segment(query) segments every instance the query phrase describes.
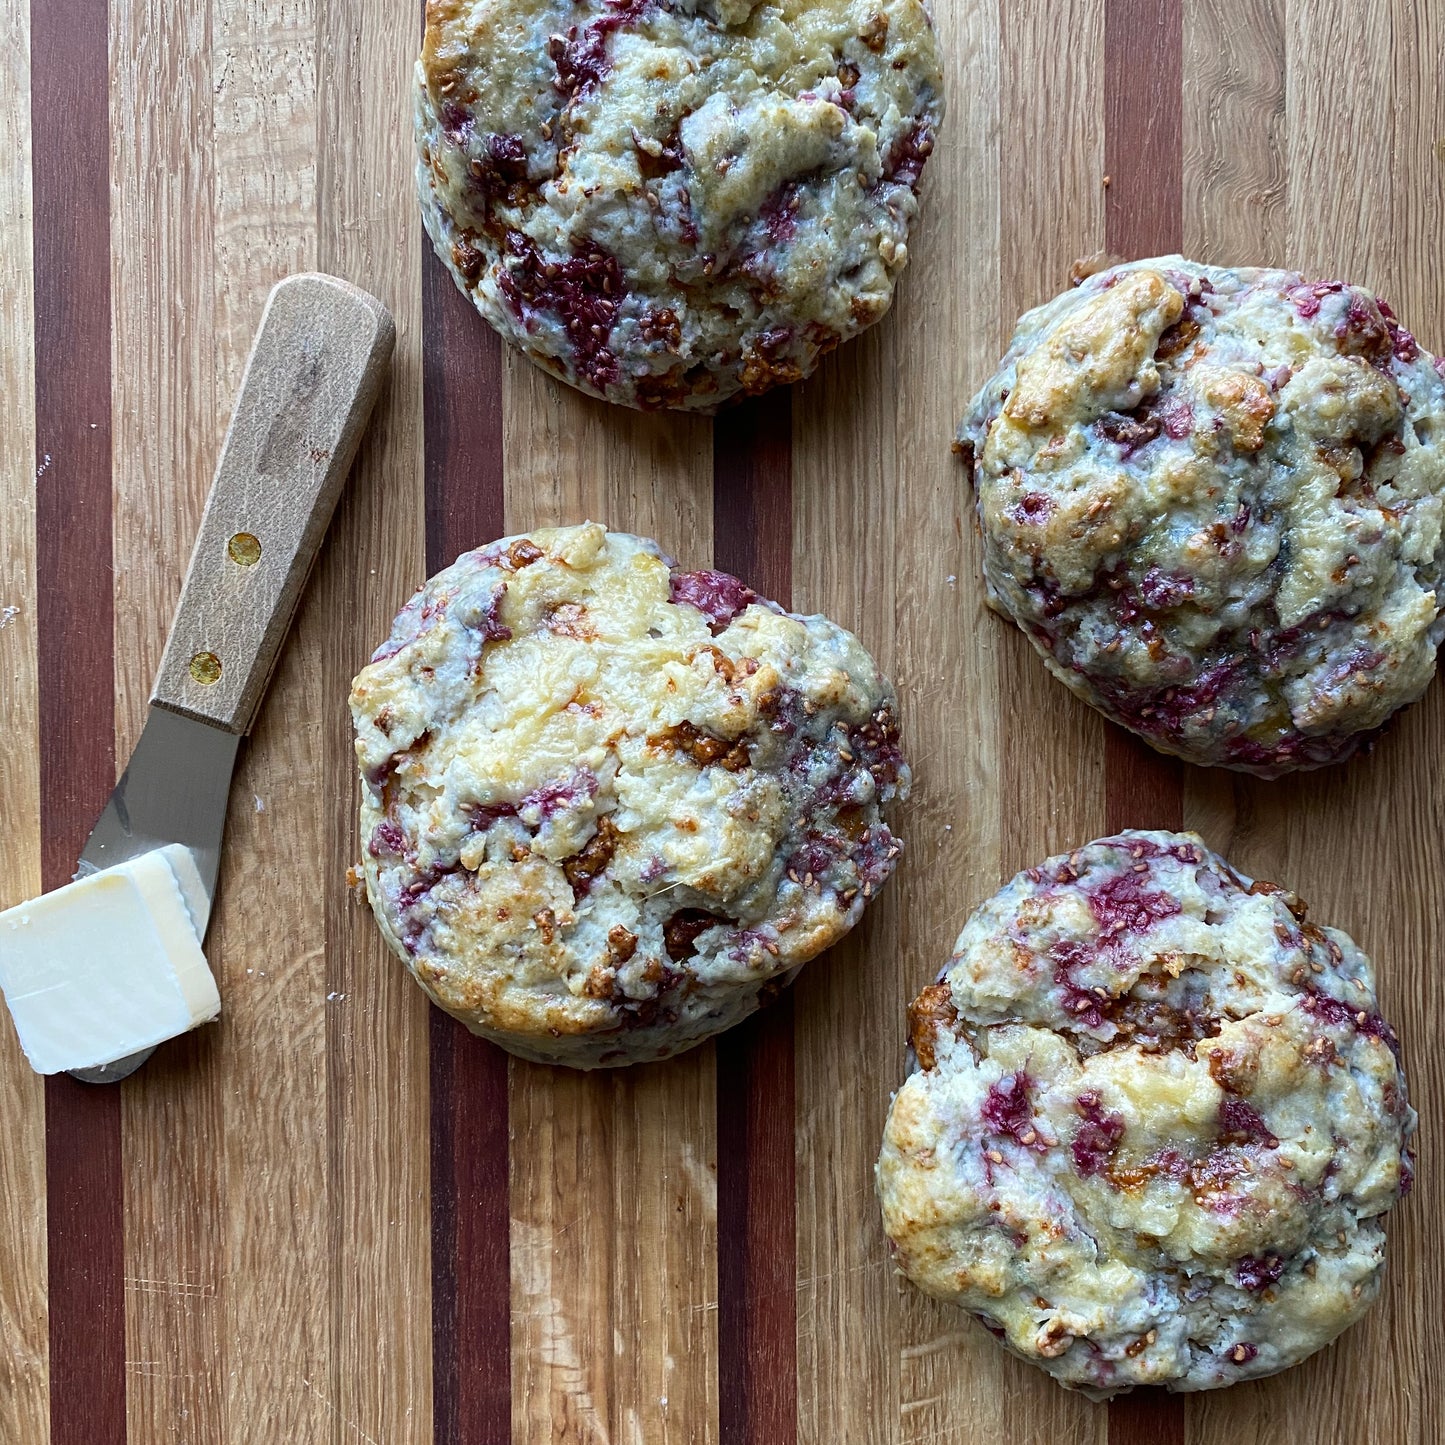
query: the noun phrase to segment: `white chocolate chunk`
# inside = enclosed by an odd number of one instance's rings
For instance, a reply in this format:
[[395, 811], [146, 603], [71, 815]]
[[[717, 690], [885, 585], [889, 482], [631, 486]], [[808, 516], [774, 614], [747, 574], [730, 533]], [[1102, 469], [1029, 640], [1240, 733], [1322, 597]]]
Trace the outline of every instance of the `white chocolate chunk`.
[[96, 873], [0, 914], [0, 984], [28, 1061], [41, 1075], [96, 1067], [148, 1048], [217, 1017], [221, 1001], [194, 924], [205, 893], [189, 850], [172, 844]]

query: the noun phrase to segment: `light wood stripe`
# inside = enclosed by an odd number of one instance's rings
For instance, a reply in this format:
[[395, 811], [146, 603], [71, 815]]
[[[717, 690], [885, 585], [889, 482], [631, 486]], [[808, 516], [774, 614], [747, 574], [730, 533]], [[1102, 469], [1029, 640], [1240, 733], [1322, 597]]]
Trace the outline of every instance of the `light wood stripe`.
[[[1004, 331], [997, 339], [995, 362], [1018, 315], [1066, 288], [1072, 263], [1105, 247], [1105, 0], [1071, 0], [1065, 4], [1004, 13], [1000, 62], [1001, 132], [999, 144], [1001, 293]], [[1014, 627], [1003, 627], [998, 642], [1000, 768], [1002, 773], [1001, 879], [1052, 854], [1097, 836], [1105, 830], [1106, 801], [1105, 774], [1106, 724], [1048, 675], [1027, 639]], [[990, 1394], [997, 1394], [1003, 1438], [1028, 1440], [1063, 1439], [1103, 1442], [1108, 1413], [996, 1351], [990, 1341]], [[982, 586], [976, 571], [968, 585]]]
[[[116, 756], [123, 763], [137, 739], [206, 494], [219, 434], [214, 372], [211, 76], [206, 14], [144, 0], [112, 0], [110, 15], [112, 394], [116, 480], [112, 505], [115, 614]], [[177, 1363], [216, 1356], [219, 1266], [215, 1254], [223, 1210], [214, 1153], [199, 1141], [217, 1138], [221, 1125], [220, 1086], [208, 1064], [216, 1041], [209, 1030], [167, 1046], [122, 1088], [128, 1439], [163, 1439], [177, 1419], [187, 1419], [197, 1443], [220, 1441], [220, 1372]], [[135, 107], [133, 96], [166, 94], [166, 106]]]
[[[1291, 265], [1285, 234], [1285, 0], [1192, 0], [1185, 10], [1183, 107], [1185, 255], [1215, 264]], [[1258, 786], [1226, 770], [1185, 768], [1184, 822], [1227, 856], [1236, 857], [1250, 828], [1251, 801]], [[1202, 1405], [1195, 1404], [1190, 1439], [1198, 1435]], [[1257, 789], [1267, 798], [1270, 784]]]
[[[237, 768], [219, 898], [208, 947], [226, 1007], [212, 1060], [221, 1116], [216, 1165], [224, 1206], [216, 1249], [221, 1271], [217, 1370], [221, 1392], [222, 1439], [240, 1441], [249, 1433], [299, 1442], [329, 1440], [338, 1432], [337, 1381], [330, 1349], [328, 1174], [329, 1146], [325, 912], [316, 902], [329, 881], [317, 876], [329, 855], [330, 791], [346, 784], [325, 772], [319, 723], [342, 700], [322, 694], [321, 621], [314, 591], [303, 599], [261, 713]], [[317, 266], [316, 203], [318, 123], [316, 10], [310, 0], [211, 0], [216, 396], [219, 411], [228, 414], [267, 293], [280, 276]]]
[[[895, 1437], [899, 1418], [898, 1288], [891, 1276], [871, 1180], [889, 1092], [898, 1083], [904, 995], [900, 878], [893, 878], [873, 901], [860, 924], [844, 942], [807, 966], [795, 986], [797, 1153], [797, 1353], [800, 1442]], [[901, 691], [904, 755], [925, 759], [932, 749], [914, 708], [907, 679], [897, 676], [897, 564], [906, 541], [896, 530], [898, 431], [895, 330], [887, 323], [827, 358], [817, 376], [799, 387], [794, 406], [794, 606], [803, 613], [821, 612], [857, 633]], [[948, 459], [946, 421], [933, 422], [938, 455]], [[909, 847], [917, 832], [906, 813], [894, 820]], [[905, 851], [901, 868], [911, 869], [913, 857]]]
[[[1281, 52], [1267, 90], [1284, 98], [1274, 132], [1283, 159], [1284, 199], [1268, 223], [1283, 235], [1283, 260], [1311, 275], [1343, 278], [1379, 288], [1432, 351], [1445, 346], [1445, 289], [1429, 227], [1439, 225], [1442, 164], [1438, 152], [1440, 21], [1406, 4], [1371, 13], [1335, 0], [1308, 7], [1278, 6], [1258, 25], [1280, 36]], [[1238, 780], [1229, 807], [1214, 810], [1232, 857], [1246, 870], [1283, 880], [1309, 900], [1313, 918], [1349, 930], [1376, 964], [1384, 1010], [1400, 1032], [1413, 1100], [1421, 1112], [1420, 1156], [1428, 1162], [1437, 1148], [1445, 1086], [1434, 1043], [1442, 1025], [1435, 959], [1445, 898], [1438, 861], [1438, 820], [1445, 798], [1437, 767], [1421, 768], [1420, 759], [1438, 757], [1445, 738], [1445, 717], [1438, 681], [1424, 700], [1399, 718], [1370, 756], [1331, 770], [1271, 785]], [[1441, 1410], [1433, 1382], [1435, 1305], [1444, 1267], [1433, 1243], [1433, 1222], [1442, 1208], [1442, 1183], [1426, 1162], [1414, 1191], [1389, 1224], [1390, 1262], [1381, 1301], [1365, 1320], [1330, 1349], [1281, 1378], [1199, 1400], [1190, 1445], [1255, 1445], [1292, 1435], [1323, 1445], [1415, 1445], [1440, 1438]]]
[[[1007, 627], [984, 606], [972, 497], [966, 474], [947, 444], [974, 390], [994, 369], [1013, 319], [1000, 292], [1000, 209], [1014, 201], [995, 164], [979, 164], [976, 148], [984, 136], [999, 144], [1001, 21], [1009, 6], [953, 6], [936, 14], [946, 63], [949, 116], [923, 184], [924, 211], [894, 319], [899, 457], [894, 485], [897, 637], [894, 662], [915, 778], [913, 797], [899, 821], [908, 846], [898, 880], [896, 939], [869, 951], [864, 965], [881, 973], [880, 1003], [889, 1013], [874, 1026], [884, 1089], [864, 1125], [864, 1165], [870, 1165], [881, 1133], [879, 1105], [902, 1079], [905, 1032], [902, 1008], [945, 962], [967, 914], [1001, 882], [1004, 803], [1000, 760], [1017, 741], [1020, 721], [1001, 705], [999, 643]], [[1003, 1360], [987, 1333], [957, 1312], [927, 1300], [893, 1275], [877, 1225], [870, 1220], [870, 1251], [885, 1273], [891, 1345], [898, 1357], [897, 1427], [877, 1437], [902, 1444], [1013, 1439], [1020, 1413], [1042, 1406], [1044, 1429], [1067, 1426], [1056, 1399], [1032, 1386], [1027, 1400], [1014, 1391], [1016, 1368]]]
[[[999, 248], [1003, 328], [996, 345], [995, 366], [1018, 315], [1065, 289], [1074, 260], [1101, 252], [1105, 247], [1104, 128], [1104, 0], [1067, 0], [1066, 4], [1011, 12], [1001, 5], [1000, 132], [996, 162], [1001, 179]], [[1002, 878], [1104, 832], [1105, 723], [1048, 675], [1029, 642], [1016, 628], [1005, 627], [997, 642], [1004, 714], [1010, 725], [1010, 746], [1001, 747], [998, 765], [1003, 773]], [[975, 572], [968, 585], [983, 585]]]
[[[0, 796], [6, 800], [6, 826], [0, 830], [0, 909], [23, 901], [40, 890], [38, 687], [36, 660], [35, 491], [36, 453], [33, 303], [29, 6], [25, 0], [0, 0], [0, 29], [11, 39], [0, 60], [0, 512], [7, 520], [0, 532], [0, 737]], [[0, 1438], [48, 1445], [49, 1427], [44, 1085], [27, 1067], [9, 1020], [0, 1020], [0, 1118], [5, 1119], [6, 1141], [0, 1153]]]
[[[1184, 137], [1186, 158], [1184, 223], [1188, 254], [1207, 261], [1293, 265], [1285, 232], [1283, 183], [1286, 71], [1283, 0], [1202, 0], [1187, 7], [1185, 25]], [[1250, 848], [1253, 799], [1269, 800], [1277, 787], [1214, 770], [1186, 770], [1185, 822], [1243, 868], [1280, 878], [1283, 866], [1274, 847]], [[1279, 1386], [1241, 1386], [1216, 1397], [1200, 1397], [1189, 1410], [1187, 1438], [1191, 1445], [1222, 1445], [1226, 1441], [1255, 1445], [1297, 1431], [1298, 1422], [1259, 1403], [1280, 1397]], [[1314, 1420], [1315, 1428], [1328, 1431], [1332, 1422]]]
[[[587, 1075], [513, 1062], [511, 1092], [513, 1438], [518, 1441], [575, 1440], [579, 1445], [708, 1444], [717, 1440], [716, 1145], [713, 1049], [709, 1044], [667, 1064]], [[507, 355], [504, 375], [507, 531], [593, 518], [652, 538], [688, 566], [706, 565], [711, 555], [711, 429], [705, 419], [628, 413], [588, 400], [556, 384], [517, 356]]]
[[[903, 1078], [905, 1003], [939, 969], [971, 905], [997, 886], [1000, 805], [996, 779], [971, 771], [980, 749], [993, 753], [999, 720], [989, 642], [997, 625], [980, 612], [970, 585], [977, 562], [965, 482], [948, 447], [973, 368], [975, 384], [997, 360], [996, 337], [965, 342], [960, 324], [969, 301], [998, 317], [997, 283], [985, 273], [967, 297], [938, 306], [928, 283], [977, 227], [979, 247], [992, 251], [996, 206], [985, 176], [978, 194], [932, 218], [941, 229], [919, 235], [892, 321], [840, 352], [800, 392], [795, 414], [796, 606], [824, 612], [856, 630], [899, 686], [905, 749], [915, 769], [914, 798], [895, 820], [908, 846], [897, 878], [887, 885], [849, 941], [806, 969], [797, 986], [799, 1439], [983, 1440], [1002, 1427], [1008, 1408], [1000, 1381], [1007, 1364], [987, 1336], [956, 1312], [927, 1302], [898, 1281], [890, 1263], [873, 1192], [872, 1169], [891, 1092]], [[946, 140], [923, 183], [926, 203], [943, 176], [956, 177], [965, 157]], [[971, 91], [989, 105], [989, 88], [975, 79]]]
[[383, 944], [366, 904], [343, 887], [347, 866], [359, 862], [353, 734], [345, 702], [352, 677], [388, 631], [392, 616], [424, 571], [421, 234], [413, 213], [413, 158], [398, 104], [378, 104], [378, 97], [407, 95], [417, 43], [414, 8], [401, 5], [327, 5], [319, 13], [318, 55], [317, 264], [377, 294], [392, 311], [398, 334], [389, 381], [372, 419], [311, 582], [311, 610], [293, 644], [323, 667], [318, 785], [323, 811], [322, 886], [326, 900], [325, 1016], [328, 1171], [324, 1211], [328, 1229], [331, 1381], [330, 1438], [344, 1445], [424, 1445], [433, 1434], [430, 1284], [429, 1006], [404, 968]]
[[[212, 75], [206, 7], [174, 6], [159, 0], [109, 0], [112, 344], [111, 395], [116, 476], [113, 501], [116, 757], [127, 759], [144, 723], [151, 688], [211, 481], [218, 437], [232, 398], [218, 397], [214, 365], [215, 290], [211, 103]], [[165, 105], [136, 106], [135, 95], [166, 95]]]
[[[1182, 115], [1184, 252], [1191, 258], [1215, 264], [1291, 264], [1285, 253], [1285, 0], [1188, 0], [1183, 15]], [[1190, 779], [1205, 775], [1194, 769]]]

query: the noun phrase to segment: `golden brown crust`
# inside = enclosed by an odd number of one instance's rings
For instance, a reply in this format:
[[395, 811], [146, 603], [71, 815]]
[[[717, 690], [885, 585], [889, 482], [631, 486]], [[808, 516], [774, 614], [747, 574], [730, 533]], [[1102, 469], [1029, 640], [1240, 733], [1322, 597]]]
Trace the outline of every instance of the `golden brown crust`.
[[1393, 1032], [1378, 1012], [1370, 964], [1347, 936], [1306, 923], [1303, 904], [1288, 890], [1243, 879], [1192, 835], [1146, 832], [1106, 838], [1023, 872], [971, 917], [941, 978], [921, 991], [908, 1016], [917, 1069], [894, 1097], [876, 1175], [885, 1224], [900, 1270], [923, 1290], [980, 1316], [1012, 1349], [1066, 1383], [1102, 1396], [1143, 1383], [1202, 1390], [1282, 1369], [1322, 1346], [1363, 1313], [1377, 1290], [1384, 1260], [1383, 1216], [1410, 1185], [1409, 1139], [1415, 1127]]
[[1424, 353], [1382, 300], [1359, 288], [1274, 270], [1220, 268], [1166, 257], [1106, 267], [1022, 319], [1004, 364], [978, 395], [960, 433], [960, 448], [975, 482], [990, 603], [1023, 627], [1051, 671], [1078, 695], [1165, 752], [1270, 776], [1345, 758], [1428, 684], [1445, 627], [1439, 603], [1445, 558], [1445, 366]]
[[353, 688], [368, 890], [383, 933], [433, 998], [475, 1030], [526, 1056], [586, 1066], [668, 1056], [751, 1013], [770, 979], [787, 976], [847, 932], [893, 865], [899, 849], [878, 808], [908, 788], [887, 683], [855, 638], [823, 619], [790, 616], [724, 573], [679, 573], [650, 542], [589, 524], [505, 540], [462, 557], [416, 595]]
[[940, 55], [922, 0], [765, 0], [450, 0], [431, 4], [417, 76], [418, 184], [426, 223], [439, 256], [488, 321], [543, 368], [585, 391], [631, 406], [711, 410], [738, 391], [756, 393], [810, 374], [821, 356], [885, 314], [904, 265], [918, 186], [942, 113]]

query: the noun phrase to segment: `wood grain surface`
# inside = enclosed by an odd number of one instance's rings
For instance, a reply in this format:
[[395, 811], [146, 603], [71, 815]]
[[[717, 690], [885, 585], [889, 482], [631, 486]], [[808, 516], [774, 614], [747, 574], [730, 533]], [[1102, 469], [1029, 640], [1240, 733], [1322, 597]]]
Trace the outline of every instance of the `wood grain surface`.
[[[237, 774], [211, 954], [226, 1004], [221, 1025], [169, 1045], [118, 1089], [40, 1082], [0, 1026], [0, 1440], [33, 1445], [541, 1445], [984, 1445], [1357, 1445], [1432, 1445], [1445, 1436], [1433, 1322], [1445, 1284], [1445, 1187], [1433, 1162], [1445, 1090], [1440, 1053], [1444, 704], [1437, 684], [1368, 758], [1275, 785], [1162, 763], [1048, 680], [1024, 639], [984, 610], [970, 507], [949, 443], [959, 412], [998, 358], [1016, 314], [1060, 289], [1078, 256], [1180, 247], [1203, 261], [1282, 263], [1379, 287], [1429, 348], [1444, 349], [1445, 0], [937, 0], [951, 112], [923, 181], [924, 209], [894, 313], [799, 387], [708, 420], [620, 413], [568, 391], [500, 347], [428, 254], [412, 197], [408, 91], [419, 7], [399, 0], [0, 0], [0, 906], [62, 881], [140, 726], [247, 351], [271, 285], [295, 270], [329, 270], [380, 296], [397, 319], [396, 361]], [[1375, 957], [1422, 1117], [1420, 1184], [1391, 1225], [1392, 1264], [1379, 1308], [1334, 1348], [1283, 1377], [1206, 1396], [1094, 1406], [1001, 1354], [983, 1332], [907, 1288], [890, 1269], [870, 1175], [889, 1094], [903, 1074], [903, 1006], [940, 965], [967, 913], [1014, 870], [1113, 827], [1182, 821], [1253, 873], [1285, 880]], [[590, 1077], [514, 1062], [427, 1007], [344, 884], [356, 851], [347, 684], [414, 586], [464, 548], [507, 531], [587, 517], [654, 536], [688, 565], [725, 564], [775, 595], [853, 626], [897, 679], [916, 792], [898, 822], [909, 852], [861, 928], [752, 1025], [667, 1065]]]

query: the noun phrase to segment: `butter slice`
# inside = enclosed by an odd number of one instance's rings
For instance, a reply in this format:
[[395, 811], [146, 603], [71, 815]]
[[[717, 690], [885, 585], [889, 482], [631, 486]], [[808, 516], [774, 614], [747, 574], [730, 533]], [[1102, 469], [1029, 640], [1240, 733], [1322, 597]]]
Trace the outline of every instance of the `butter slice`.
[[195, 926], [205, 892], [189, 850], [171, 844], [87, 877], [0, 914], [0, 985], [30, 1066], [42, 1074], [99, 1067], [174, 1037], [218, 1016], [221, 1002]]

